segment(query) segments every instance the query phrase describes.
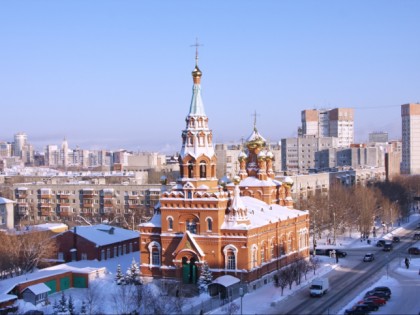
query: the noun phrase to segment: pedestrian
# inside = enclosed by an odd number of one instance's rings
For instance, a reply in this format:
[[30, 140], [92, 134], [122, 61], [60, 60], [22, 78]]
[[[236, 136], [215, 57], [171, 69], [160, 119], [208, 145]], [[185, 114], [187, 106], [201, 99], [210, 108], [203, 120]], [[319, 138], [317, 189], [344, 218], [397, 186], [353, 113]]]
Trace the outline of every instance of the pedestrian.
[[409, 269], [410, 262], [407, 256], [405, 259], [405, 264], [407, 269]]

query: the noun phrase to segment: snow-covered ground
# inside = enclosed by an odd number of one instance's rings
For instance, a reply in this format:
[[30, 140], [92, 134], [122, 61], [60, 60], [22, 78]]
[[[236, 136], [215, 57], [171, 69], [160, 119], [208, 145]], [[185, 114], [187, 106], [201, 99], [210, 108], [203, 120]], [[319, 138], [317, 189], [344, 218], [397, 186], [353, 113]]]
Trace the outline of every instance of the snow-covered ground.
[[[321, 261], [321, 265], [314, 276], [313, 272], [309, 272], [306, 277], [299, 286], [293, 285], [291, 289], [286, 286], [282, 296], [280, 288], [276, 288], [272, 282], [245, 295], [242, 300], [243, 314], [265, 314], [273, 312], [273, 306], [285, 301], [299, 290], [306, 289], [308, 284], [315, 278], [326, 274], [334, 269], [340, 268], [345, 269], [349, 263], [344, 259], [340, 259], [338, 263], [332, 258], [324, 256], [318, 256]], [[98, 301], [91, 313], [102, 314], [111, 314], [122, 313], [123, 308], [115, 301], [115, 297], [119, 294], [120, 286], [115, 285], [114, 277], [119, 263], [123, 272], [127, 270], [134, 258], [138, 263], [139, 256], [137, 251], [133, 254], [105, 261], [80, 261], [57, 266], [51, 269], [79, 267], [80, 268], [91, 267], [107, 267], [107, 273], [102, 277], [93, 281], [92, 285], [95, 290], [101, 294]], [[371, 287], [386, 285], [392, 289], [393, 298], [375, 314], [392, 314], [397, 313], [398, 297], [402, 295], [402, 285], [400, 275], [419, 285], [420, 281], [419, 269], [420, 265], [420, 259], [412, 256], [410, 269], [406, 269], [400, 261], [395, 261], [390, 267], [392, 272], [388, 272], [379, 278], [339, 311], [335, 314], [344, 314], [345, 309], [349, 308], [362, 298], [365, 292]], [[359, 237], [341, 237], [337, 239], [338, 248], [345, 250], [351, 248], [365, 248], [367, 253], [375, 244], [369, 244], [365, 241], [361, 242]], [[78, 314], [83, 302], [92, 296], [92, 290], [72, 288], [64, 292], [67, 299], [71, 294], [75, 307]], [[25, 303], [19, 300], [19, 313], [34, 309], [43, 310], [47, 315], [53, 312], [52, 305], [61, 298], [61, 291], [48, 296], [51, 304], [47, 306], [38, 305], [37, 307], [29, 303]], [[187, 299], [184, 303], [189, 306], [198, 305], [203, 301], [209, 299], [208, 294], [203, 294], [198, 297]], [[228, 314], [228, 304], [212, 310], [209, 314]], [[388, 234], [378, 235], [379, 237], [390, 238], [399, 231], [402, 226]], [[326, 244], [327, 237], [318, 241], [318, 248], [332, 246]], [[240, 313], [240, 298], [233, 301], [236, 305], [236, 313]], [[409, 224], [420, 219], [419, 215], [412, 215]], [[417, 310], [414, 305], [410, 313], [417, 314], [420, 309], [420, 302]]]

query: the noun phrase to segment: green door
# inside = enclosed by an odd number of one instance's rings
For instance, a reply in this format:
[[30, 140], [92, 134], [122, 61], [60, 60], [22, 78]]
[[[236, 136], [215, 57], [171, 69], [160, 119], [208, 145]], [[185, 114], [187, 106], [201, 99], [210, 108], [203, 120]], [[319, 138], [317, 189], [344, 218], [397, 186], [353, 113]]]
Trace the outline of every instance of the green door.
[[188, 284], [189, 283], [190, 273], [190, 268], [189, 264], [183, 264], [183, 269], [182, 267], [183, 275], [183, 282], [184, 284]]
[[70, 288], [70, 279], [69, 277], [65, 277], [60, 279], [60, 289], [61, 291], [66, 290]]
[[194, 285], [197, 281], [197, 266], [194, 264], [191, 269], [192, 269], [192, 275], [191, 280]]
[[45, 282], [45, 286], [46, 285], [52, 290], [47, 293], [50, 294], [57, 292], [56, 284], [56, 280], [50, 280], [52, 281]]
[[87, 288], [86, 278], [82, 277], [74, 277], [73, 279], [74, 283], [74, 287], [77, 288]]

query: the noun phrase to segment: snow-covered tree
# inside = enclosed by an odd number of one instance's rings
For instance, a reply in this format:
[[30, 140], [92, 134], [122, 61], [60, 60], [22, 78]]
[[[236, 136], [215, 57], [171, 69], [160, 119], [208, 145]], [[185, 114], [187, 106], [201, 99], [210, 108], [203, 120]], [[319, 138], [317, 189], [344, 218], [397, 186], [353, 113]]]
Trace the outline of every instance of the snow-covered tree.
[[126, 282], [132, 284], [138, 285], [141, 284], [140, 273], [139, 265], [137, 263], [133, 257], [133, 259], [131, 265], [128, 269], [126, 273]]
[[68, 303], [67, 305], [68, 311], [70, 315], [75, 315], [76, 313], [75, 311], [73, 299], [71, 295], [70, 295], [68, 299]]
[[57, 314], [68, 314], [68, 311], [67, 300], [65, 296], [64, 291], [62, 291], [61, 297], [59, 301], [58, 306]]
[[87, 314], [87, 310], [85, 301], [82, 301], [82, 306], [81, 304], [80, 313], [78, 314], [82, 315], [86, 315]]
[[206, 291], [209, 284], [212, 283], [213, 277], [212, 273], [206, 261], [204, 261], [201, 267], [200, 272], [200, 276], [197, 283], [200, 292], [204, 292]]
[[118, 286], [119, 285], [124, 284], [124, 276], [121, 269], [121, 265], [119, 264], [118, 264], [116, 273], [115, 280]]

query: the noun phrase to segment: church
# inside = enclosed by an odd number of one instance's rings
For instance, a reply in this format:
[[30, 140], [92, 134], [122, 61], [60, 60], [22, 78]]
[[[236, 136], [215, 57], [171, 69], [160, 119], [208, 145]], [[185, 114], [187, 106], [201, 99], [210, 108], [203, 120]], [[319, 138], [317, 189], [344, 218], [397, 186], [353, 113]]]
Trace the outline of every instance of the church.
[[189, 112], [185, 120], [185, 128], [182, 132], [182, 145], [179, 157], [180, 176], [175, 185], [167, 185], [166, 179], [162, 179], [161, 195], [151, 220], [140, 225], [140, 253], [141, 271], [143, 276], [178, 280], [184, 283], [196, 283], [200, 273], [200, 267], [204, 262], [208, 263], [214, 277], [231, 275], [249, 283], [288, 264], [299, 257], [309, 257], [309, 212], [294, 209], [291, 194], [292, 180], [287, 177], [280, 179], [275, 178], [272, 166], [273, 156], [265, 140], [258, 131], [255, 120], [252, 134], [246, 139], [243, 150], [239, 157], [239, 174], [229, 181], [216, 179], [216, 159], [212, 138], [212, 131], [209, 127], [201, 94], [201, 81], [202, 73], [198, 66], [198, 54], [192, 74], [193, 82], [192, 96]]

